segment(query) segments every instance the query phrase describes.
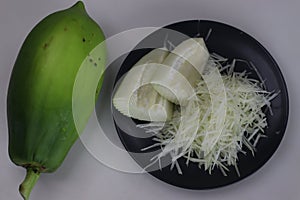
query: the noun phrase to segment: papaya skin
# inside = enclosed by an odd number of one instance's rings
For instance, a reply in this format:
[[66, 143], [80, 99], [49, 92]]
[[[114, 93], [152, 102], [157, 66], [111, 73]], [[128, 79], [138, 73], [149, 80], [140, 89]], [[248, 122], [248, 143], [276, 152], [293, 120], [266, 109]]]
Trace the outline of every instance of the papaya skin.
[[[40, 173], [54, 172], [62, 163], [73, 144], [78, 138], [79, 134], [75, 126], [72, 111], [72, 97], [73, 87], [77, 73], [82, 63], [93, 49], [106, 39], [99, 25], [89, 17], [85, 10], [83, 3], [79, 1], [70, 8], [53, 13], [46, 17], [35, 26], [26, 38], [19, 52], [12, 72], [8, 90], [7, 103], [7, 112], [9, 136], [9, 155], [12, 162], [27, 169], [27, 175], [23, 183], [20, 187], [20, 191], [24, 199], [28, 199], [32, 188], [38, 178]], [[106, 54], [104, 48], [94, 59], [94, 70], [99, 72], [104, 70]], [[102, 84], [103, 78], [99, 79], [98, 88], [94, 95], [97, 97]], [[83, 124], [88, 120], [89, 113], [84, 113]], [[81, 105], [91, 108], [95, 105]], [[86, 109], [86, 112], [91, 112], [92, 109]], [[94, 73], [96, 75], [100, 73]]]

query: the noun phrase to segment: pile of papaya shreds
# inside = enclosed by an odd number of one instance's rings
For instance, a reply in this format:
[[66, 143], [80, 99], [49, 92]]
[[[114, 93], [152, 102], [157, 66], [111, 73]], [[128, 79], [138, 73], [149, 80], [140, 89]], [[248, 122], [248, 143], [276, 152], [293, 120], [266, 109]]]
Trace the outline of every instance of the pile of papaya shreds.
[[244, 146], [254, 154], [256, 146], [260, 138], [265, 137], [264, 130], [267, 126], [266, 115], [262, 108], [270, 108], [270, 102], [277, 94], [263, 89], [264, 85], [257, 80], [249, 78], [247, 72], [234, 72], [236, 60], [231, 61], [214, 53], [210, 55], [202, 38], [188, 38], [170, 51], [163, 48], [154, 49], [135, 64], [125, 76], [116, 91], [113, 101], [115, 108], [125, 115], [136, 119], [149, 121], [149, 123], [136, 125], [154, 137], [154, 144], [141, 150], [160, 147], [161, 151], [153, 158], [147, 168], [157, 162], [161, 168], [161, 159], [166, 156], [171, 156], [171, 169], [176, 166], [179, 174], [183, 173], [177, 160], [184, 157], [187, 165], [191, 162], [197, 163], [199, 167], [211, 173], [214, 168], [219, 168], [225, 176], [229, 166], [234, 166], [239, 176], [238, 163], [238, 153], [246, 153]]

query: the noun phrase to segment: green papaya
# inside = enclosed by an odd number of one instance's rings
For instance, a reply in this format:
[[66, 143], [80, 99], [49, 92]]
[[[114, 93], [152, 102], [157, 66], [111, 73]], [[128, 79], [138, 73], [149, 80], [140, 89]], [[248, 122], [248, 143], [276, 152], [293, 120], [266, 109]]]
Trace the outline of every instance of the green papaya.
[[[101, 45], [101, 49], [96, 47], [105, 40], [102, 29], [87, 13], [83, 4], [81, 0], [71, 7], [51, 14], [38, 23], [27, 36], [20, 50], [13, 68], [9, 85], [7, 99], [7, 109], [9, 136], [9, 156], [14, 163], [27, 169], [26, 177], [19, 189], [23, 198], [28, 199], [31, 191], [39, 177], [40, 173], [53, 172], [61, 165], [68, 152], [84, 128], [95, 105], [95, 101], [87, 99], [87, 94], [93, 93], [97, 97], [102, 84], [102, 75], [105, 67], [106, 53], [105, 45]], [[74, 98], [80, 107], [80, 116], [77, 121], [80, 125], [76, 126], [73, 114]], [[76, 87], [76, 95], [74, 96], [74, 85], [76, 81], [83, 84]], [[80, 70], [85, 72], [78, 78], [77, 74]]]

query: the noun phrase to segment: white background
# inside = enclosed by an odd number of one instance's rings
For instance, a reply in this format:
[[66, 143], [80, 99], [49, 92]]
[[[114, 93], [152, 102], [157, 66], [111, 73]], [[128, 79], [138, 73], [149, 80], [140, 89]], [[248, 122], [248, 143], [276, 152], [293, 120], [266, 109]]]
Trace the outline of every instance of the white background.
[[[290, 102], [290, 114], [286, 134], [278, 150], [268, 163], [256, 173], [237, 183], [223, 188], [206, 191], [193, 191], [181, 189], [168, 185], [146, 174], [130, 174], [116, 171], [103, 165], [94, 159], [79, 141], [74, 145], [62, 166], [54, 174], [43, 174], [32, 192], [31, 200], [64, 200], [85, 199], [89, 200], [104, 199], [126, 199], [130, 200], [145, 199], [168, 199], [235, 200], [271, 199], [276, 200], [300, 200], [300, 133], [300, 111], [299, 107], [300, 97], [300, 68], [299, 64], [300, 28], [300, 0], [221, 0], [90, 0], [85, 0], [85, 4], [89, 13], [102, 27], [107, 37], [111, 36], [127, 29], [148, 26], [163, 26], [178, 21], [190, 19], [208, 19], [227, 23], [243, 30], [253, 36], [266, 47], [276, 60], [280, 66], [288, 86]], [[10, 74], [19, 49], [25, 37], [36, 23], [50, 13], [70, 6], [76, 1], [68, 0], [63, 1], [59, 0], [1, 0], [0, 5], [0, 199], [10, 200], [21, 199], [17, 191], [19, 184], [25, 176], [25, 169], [13, 165], [8, 156], [8, 138], [6, 118], [6, 95]]]

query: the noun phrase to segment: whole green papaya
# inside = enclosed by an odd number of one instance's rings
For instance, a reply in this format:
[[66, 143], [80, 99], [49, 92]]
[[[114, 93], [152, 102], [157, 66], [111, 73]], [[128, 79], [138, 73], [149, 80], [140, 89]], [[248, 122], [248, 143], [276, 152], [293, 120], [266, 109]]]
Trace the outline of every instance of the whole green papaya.
[[[46, 17], [36, 25], [26, 38], [18, 54], [12, 73], [8, 90], [7, 109], [9, 136], [9, 156], [14, 163], [27, 169], [27, 174], [24, 181], [20, 186], [19, 190], [24, 199], [28, 199], [31, 191], [41, 173], [55, 171], [61, 164], [87, 122], [90, 115], [94, 108], [94, 101], [87, 100], [85, 95], [92, 92], [97, 98], [102, 82], [102, 75], [105, 67], [106, 53], [104, 44], [98, 49], [94, 48], [106, 39], [99, 25], [86, 13], [83, 3], [79, 1], [70, 8], [53, 13]], [[80, 102], [81, 117], [76, 122], [80, 124], [77, 128], [74, 119], [72, 105], [75, 97], [76, 102]], [[76, 95], [74, 96], [74, 85], [76, 81], [83, 84], [76, 87]], [[86, 73], [78, 79], [77, 75], [80, 70]]]

